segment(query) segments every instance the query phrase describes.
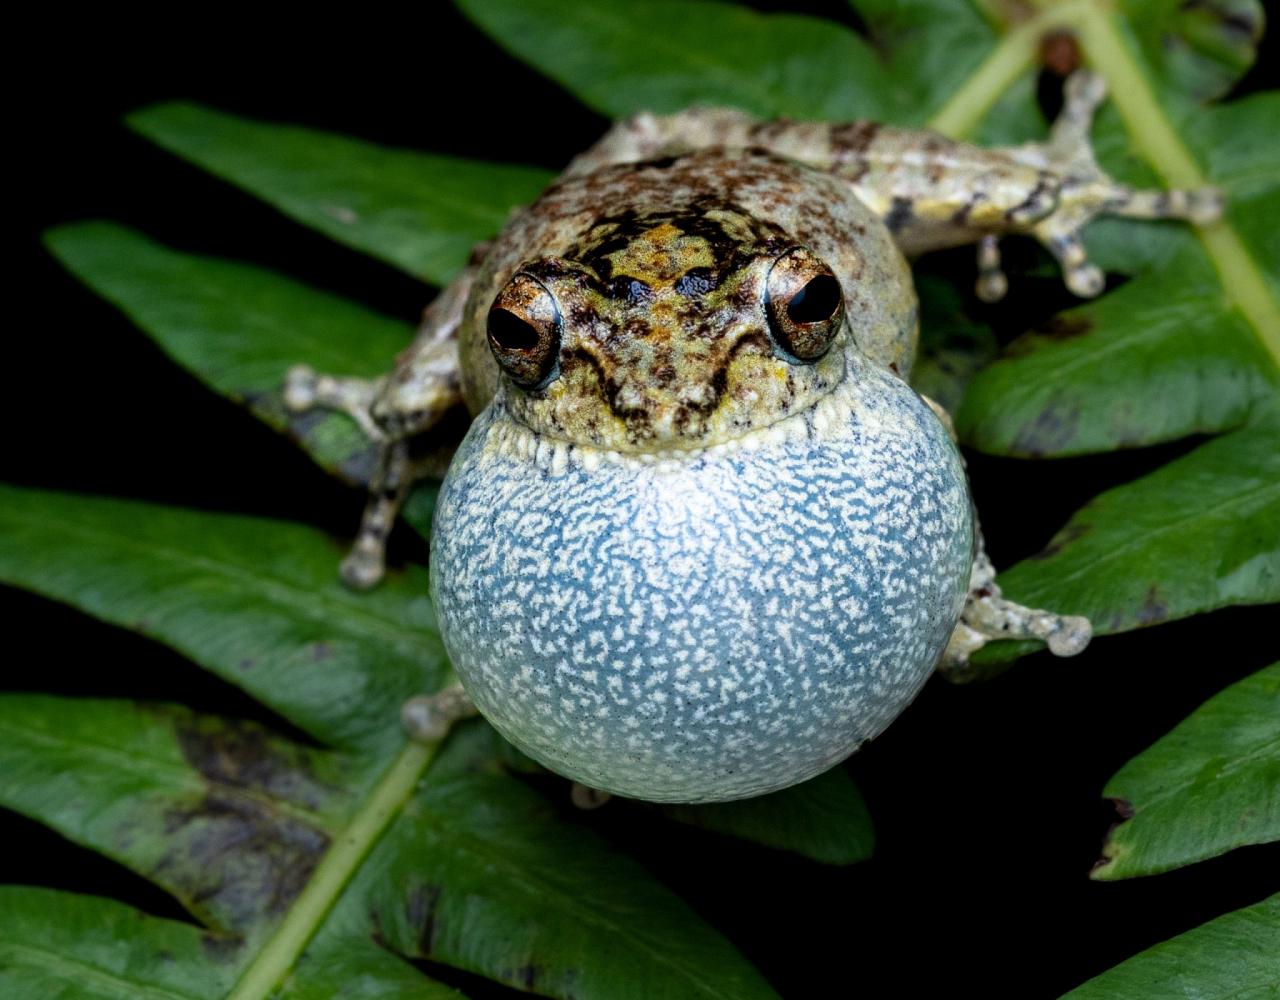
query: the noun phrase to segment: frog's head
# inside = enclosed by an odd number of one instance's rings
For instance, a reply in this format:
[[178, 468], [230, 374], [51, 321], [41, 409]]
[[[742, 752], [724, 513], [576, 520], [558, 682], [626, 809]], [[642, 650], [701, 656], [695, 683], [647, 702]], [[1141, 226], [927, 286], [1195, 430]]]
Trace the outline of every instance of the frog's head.
[[675, 209], [639, 214], [631, 212], [599, 218], [565, 254], [525, 261], [500, 290], [487, 314], [488, 346], [510, 382], [506, 402], [514, 417], [537, 434], [630, 453], [697, 448], [738, 437], [809, 407], [844, 378], [845, 358], [838, 345], [849, 339], [840, 280], [815, 252], [732, 204], [703, 201]]

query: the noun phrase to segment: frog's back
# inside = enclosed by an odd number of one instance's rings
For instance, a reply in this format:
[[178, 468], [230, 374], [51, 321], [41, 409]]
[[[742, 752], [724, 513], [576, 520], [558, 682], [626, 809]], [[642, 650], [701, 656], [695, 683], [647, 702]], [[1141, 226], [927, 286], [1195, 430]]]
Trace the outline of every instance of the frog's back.
[[602, 261], [625, 251], [625, 242], [657, 218], [694, 235], [728, 244], [758, 244], [769, 240], [806, 245], [827, 263], [842, 285], [852, 337], [860, 351], [874, 362], [905, 377], [914, 359], [917, 339], [916, 300], [907, 263], [882, 221], [855, 197], [848, 185], [833, 176], [758, 150], [712, 149], [682, 156], [606, 167], [588, 174], [563, 178], [530, 206], [514, 216], [492, 246], [471, 289], [460, 332], [464, 392], [469, 408], [476, 413], [490, 401], [498, 384], [498, 369], [486, 341], [486, 316], [497, 294], [523, 264], [546, 257], [580, 260], [590, 265], [605, 286], [615, 283], [619, 294], [627, 294], [625, 273], [600, 274]]

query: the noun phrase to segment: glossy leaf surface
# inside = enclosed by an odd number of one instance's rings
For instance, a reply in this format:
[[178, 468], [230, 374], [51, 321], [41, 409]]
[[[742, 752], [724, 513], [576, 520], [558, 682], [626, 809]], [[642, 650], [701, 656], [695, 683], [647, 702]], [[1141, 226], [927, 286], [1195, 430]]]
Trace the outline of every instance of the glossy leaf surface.
[[1262, 1000], [1275, 997], [1280, 989], [1280, 966], [1276, 957], [1280, 952], [1280, 894], [1251, 906], [1220, 917], [1143, 952], [1070, 992], [1063, 1000], [1110, 1000], [1117, 997], [1132, 997], [1144, 1000], [1178, 1000], [1194, 997], [1198, 1000]]
[[1115, 801], [1124, 821], [1112, 829], [1093, 877], [1107, 880], [1152, 874], [1199, 861], [1241, 846], [1280, 840], [1280, 664], [1274, 664], [1239, 682], [1210, 699], [1159, 741], [1124, 766], [1109, 782], [1103, 794]]

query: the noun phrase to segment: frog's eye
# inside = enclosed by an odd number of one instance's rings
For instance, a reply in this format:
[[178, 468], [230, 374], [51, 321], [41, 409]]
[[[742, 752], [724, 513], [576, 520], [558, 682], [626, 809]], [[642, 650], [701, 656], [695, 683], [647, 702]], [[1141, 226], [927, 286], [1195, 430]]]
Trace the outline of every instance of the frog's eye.
[[554, 298], [540, 282], [526, 275], [517, 274], [498, 295], [487, 316], [487, 334], [490, 347], [499, 365], [517, 385], [527, 389], [534, 388], [544, 381], [553, 369], [559, 352], [561, 324], [560, 311]]
[[840, 284], [826, 264], [806, 248], [794, 248], [776, 260], [768, 274], [765, 303], [771, 334], [778, 347], [787, 354], [801, 361], [815, 361], [826, 353], [839, 329], [843, 306], [843, 298]]

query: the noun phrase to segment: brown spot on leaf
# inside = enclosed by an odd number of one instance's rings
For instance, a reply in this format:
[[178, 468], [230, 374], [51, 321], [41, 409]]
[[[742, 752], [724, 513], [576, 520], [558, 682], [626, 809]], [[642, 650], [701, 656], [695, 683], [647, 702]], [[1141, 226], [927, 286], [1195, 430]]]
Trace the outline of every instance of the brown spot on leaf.
[[1092, 867], [1091, 874], [1095, 873], [1115, 860], [1115, 850], [1111, 842], [1111, 838], [1116, 828], [1124, 822], [1132, 818], [1135, 813], [1134, 807], [1128, 800], [1121, 798], [1108, 798], [1118, 818], [1110, 824], [1103, 838], [1101, 855]]
[[1080, 336], [1090, 331], [1094, 325], [1093, 320], [1088, 315], [1077, 313], [1056, 315], [1038, 326], [1036, 332], [1043, 337], [1055, 340], [1063, 340]]
[[175, 806], [165, 813], [166, 850], [155, 866], [156, 880], [230, 930], [239, 931], [266, 917], [281, 914], [302, 890], [329, 844], [327, 833], [254, 798], [211, 787], [205, 795], [188, 806]]
[[538, 968], [534, 964], [530, 963], [517, 969], [514, 978], [526, 991], [533, 991], [538, 980], [539, 972]]
[[1011, 449], [1013, 453], [1035, 458], [1061, 451], [1074, 437], [1080, 418], [1080, 410], [1077, 405], [1049, 403], [1035, 418], [1023, 425], [1013, 443]]
[[1055, 535], [1043, 550], [1031, 557], [1035, 560], [1041, 560], [1049, 558], [1057, 554], [1067, 545], [1088, 534], [1091, 529], [1090, 525], [1082, 523], [1073, 523], [1068, 525]]
[[1169, 613], [1168, 605], [1162, 599], [1156, 585], [1152, 584], [1148, 589], [1141, 604], [1135, 614], [1135, 622], [1141, 626], [1153, 625], [1167, 620]]
[[242, 939], [236, 936], [217, 934], [210, 932], [205, 932], [200, 939], [202, 950], [207, 958], [216, 962], [228, 962], [235, 958], [243, 943]]
[[330, 790], [314, 778], [308, 750], [272, 736], [259, 725], [185, 713], [176, 718], [174, 724], [176, 738], [183, 755], [196, 771], [210, 784], [254, 791], [309, 809], [319, 809]]
[[1185, 0], [1180, 9], [1184, 11], [1203, 11], [1216, 19], [1227, 41], [1234, 44], [1245, 42], [1257, 43], [1261, 39], [1263, 27], [1263, 19], [1253, 16], [1250, 8], [1237, 4], [1229, 4], [1216, 0]]
[[1016, 338], [1006, 346], [1003, 352], [1004, 358], [1015, 358], [1030, 355], [1050, 344], [1067, 340], [1086, 334], [1093, 328], [1093, 321], [1088, 316], [1080, 314], [1054, 316], [1027, 333]]
[[572, 1000], [575, 994], [571, 988], [577, 974], [572, 970], [558, 972], [544, 968], [533, 962], [529, 962], [517, 966], [503, 973], [501, 978], [508, 983], [527, 992], [535, 992], [547, 995], [557, 995]]
[[[203, 781], [204, 787], [172, 803], [163, 813], [163, 852], [154, 866], [154, 878], [223, 930], [237, 933], [287, 908], [307, 882], [331, 840], [318, 819], [313, 819], [302, 810], [319, 808], [329, 796], [331, 790], [313, 777], [309, 750], [272, 736], [260, 726], [187, 713], [173, 714], [174, 733], [182, 753]], [[123, 841], [137, 832], [126, 825], [116, 835]]]
[[419, 954], [424, 957], [429, 957], [433, 954], [435, 940], [439, 930], [437, 918], [442, 888], [436, 885], [420, 884], [411, 888], [406, 901], [406, 914], [409, 925], [416, 930]]

